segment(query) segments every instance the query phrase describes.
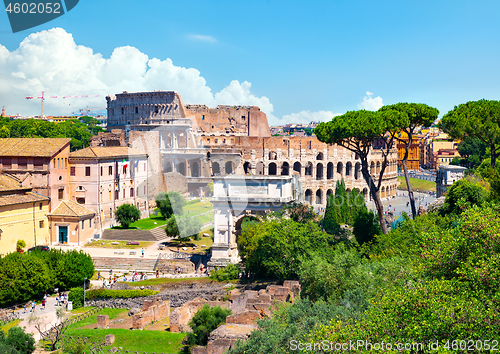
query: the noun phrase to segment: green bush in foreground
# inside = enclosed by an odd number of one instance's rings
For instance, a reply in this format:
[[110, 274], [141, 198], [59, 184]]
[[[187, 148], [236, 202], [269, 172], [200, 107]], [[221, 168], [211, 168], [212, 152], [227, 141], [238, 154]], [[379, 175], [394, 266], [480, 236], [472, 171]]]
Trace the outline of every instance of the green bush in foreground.
[[207, 345], [209, 334], [218, 327], [223, 324], [224, 324], [227, 316], [231, 315], [231, 309], [222, 309], [219, 305], [212, 308], [207, 304], [198, 310], [189, 323], [189, 326], [192, 328], [193, 332], [188, 333], [187, 340], [188, 345]]
[[[26, 333], [22, 328], [18, 327], [13, 327], [8, 331], [8, 335], [6, 337], [3, 331], [0, 331], [2, 333], [0, 336], [0, 349], [6, 349], [7, 351], [1, 353], [9, 354], [11, 353], [30, 354], [35, 351], [35, 340], [32, 334]], [[13, 347], [16, 350], [12, 350]]]
[[71, 301], [73, 304], [73, 308], [75, 309], [79, 308], [83, 306], [84, 290], [81, 288], [77, 287], [75, 288], [71, 288], [69, 293], [68, 296], [68, 301]]
[[86, 293], [86, 299], [91, 300], [89, 299], [104, 298], [128, 298], [145, 297], [153, 295], [158, 293], [159, 291], [150, 290], [148, 289], [142, 290], [138, 289], [128, 290], [122, 290], [100, 289], [96, 289], [94, 290], [88, 290]]
[[240, 269], [238, 265], [234, 264], [229, 264], [225, 267], [221, 267], [217, 270], [213, 271], [210, 272], [210, 278], [213, 280], [221, 282], [230, 280], [239, 279]]

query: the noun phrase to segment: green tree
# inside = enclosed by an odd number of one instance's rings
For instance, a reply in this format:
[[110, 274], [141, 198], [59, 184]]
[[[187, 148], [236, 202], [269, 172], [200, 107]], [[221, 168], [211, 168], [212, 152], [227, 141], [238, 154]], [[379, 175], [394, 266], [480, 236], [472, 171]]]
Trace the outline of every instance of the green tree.
[[123, 228], [128, 229], [129, 225], [134, 222], [140, 219], [141, 214], [138, 208], [133, 205], [126, 203], [128, 204], [123, 204], [119, 206], [115, 212], [115, 219], [119, 222]]
[[354, 222], [353, 228], [353, 232], [358, 243], [358, 244], [362, 245], [366, 242], [370, 242], [374, 240], [375, 236], [381, 234], [381, 229], [375, 214], [370, 210], [365, 209], [361, 211], [357, 216]]
[[62, 257], [57, 261], [56, 280], [57, 285], [62, 289], [69, 289], [73, 287], [80, 286], [84, 283], [84, 278], [90, 279], [94, 273], [94, 264], [91, 256], [83, 251], [72, 250], [72, 251], [63, 252]]
[[188, 345], [207, 345], [209, 334], [219, 326], [225, 323], [227, 316], [231, 315], [231, 309], [224, 309], [219, 306], [216, 306], [212, 308], [207, 304], [199, 310], [196, 313], [190, 321], [189, 325], [193, 331], [188, 333], [187, 340]]
[[17, 302], [24, 302], [29, 300], [40, 293], [45, 292], [50, 289], [53, 283], [49, 269], [44, 261], [28, 253], [21, 254], [17, 253], [12, 253], [0, 259], [0, 306], [5, 306]]
[[458, 214], [462, 212], [473, 205], [477, 205], [481, 206], [486, 200], [488, 193], [486, 189], [477, 182], [473, 182], [467, 178], [454, 182], [452, 186], [448, 188], [445, 199], [445, 201], [440, 211], [441, 214], [446, 214], [453, 213]]
[[165, 231], [168, 236], [184, 238], [196, 236], [201, 230], [202, 224], [198, 218], [182, 214], [184, 215], [177, 216], [173, 215], [168, 218], [165, 227]]
[[160, 210], [160, 212], [164, 219], [168, 219], [174, 214], [178, 216], [182, 215], [183, 211], [183, 207], [186, 205], [186, 201], [179, 192], [170, 192], [168, 193], [162, 193], [158, 194], [155, 201], [158, 209]]
[[9, 128], [5, 126], [1, 126], [0, 129], [0, 138], [9, 138], [10, 136], [10, 132]]
[[491, 167], [495, 169], [496, 160], [500, 153], [500, 101], [482, 99], [477, 101], [472, 101], [456, 106], [443, 117], [438, 124], [438, 127], [446, 132], [454, 139], [463, 139], [467, 137], [476, 137], [487, 145], [490, 151]]
[[279, 217], [283, 217], [284, 216], [289, 217], [296, 222], [301, 222], [299, 223], [305, 222], [314, 221], [317, 215], [314, 212], [313, 207], [307, 204], [293, 202], [293, 203], [285, 206], [279, 211], [275, 214]]
[[[34, 352], [36, 348], [35, 347], [35, 339], [31, 333], [27, 333], [21, 328], [16, 326], [9, 329], [8, 333], [4, 340], [4, 342], [6, 345], [16, 349], [20, 354], [30, 354]], [[5, 354], [10, 354], [8, 350]]]
[[407, 164], [410, 150], [413, 143], [413, 139], [416, 129], [422, 127], [430, 127], [438, 117], [439, 113], [439, 110], [426, 104], [410, 103], [405, 103], [407, 102], [383, 106], [378, 110], [381, 112], [395, 111], [408, 118], [403, 126], [403, 124], [399, 127], [400, 131], [406, 133], [407, 139], [399, 135], [395, 136], [399, 143], [404, 145], [405, 152], [403, 156], [402, 162], [412, 213], [413, 218], [417, 217], [417, 212], [413, 192], [411, 187]]
[[[361, 161], [361, 171], [364, 179], [369, 187], [372, 199], [375, 203], [378, 212], [379, 220], [383, 233], [387, 233], [387, 227], [385, 223], [383, 208], [379, 193], [382, 183], [385, 171], [389, 164], [389, 158], [395, 138], [395, 134], [401, 127], [409, 125], [409, 120], [407, 116], [393, 110], [382, 112], [376, 112], [361, 110], [359, 111], [351, 111], [339, 116], [334, 117], [330, 122], [320, 123], [315, 129], [315, 134], [320, 141], [331, 144], [337, 144], [356, 154]], [[378, 176], [373, 177], [369, 169], [369, 163], [368, 159], [374, 142], [377, 138], [383, 142], [383, 146], [378, 151], [381, 156], [381, 169]]]
[[480, 165], [486, 154], [486, 144], [476, 137], [466, 137], [459, 143], [458, 147], [458, 151], [463, 159], [463, 163], [460, 163], [470, 168], [475, 168]]

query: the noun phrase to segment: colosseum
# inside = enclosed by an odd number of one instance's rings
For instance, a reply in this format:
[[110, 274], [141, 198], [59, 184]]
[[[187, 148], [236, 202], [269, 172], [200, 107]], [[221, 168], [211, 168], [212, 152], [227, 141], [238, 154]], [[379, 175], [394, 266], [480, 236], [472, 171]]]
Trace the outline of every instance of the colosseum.
[[[169, 181], [176, 172], [185, 177], [185, 192], [196, 194], [205, 192], [213, 176], [233, 174], [248, 175], [289, 176], [298, 174], [302, 183], [303, 199], [316, 207], [325, 207], [328, 194], [334, 193], [336, 181], [344, 179], [347, 189], [357, 188], [369, 199], [368, 187], [362, 177], [360, 160], [350, 151], [337, 145], [329, 145], [321, 142], [314, 137], [303, 137], [271, 136], [266, 114], [256, 106], [230, 106], [222, 105], [212, 108], [202, 105], [184, 105], [179, 94], [172, 91], [156, 91], [136, 93], [123, 93], [107, 97], [108, 121], [108, 130], [120, 129], [125, 130], [130, 145], [148, 153], [152, 170], [158, 171], [156, 185], [151, 191], [155, 193], [169, 188]], [[397, 184], [397, 152], [395, 148], [390, 155], [390, 164], [386, 170], [380, 191], [381, 199], [395, 196]], [[373, 176], [379, 175], [382, 158], [380, 150], [373, 149], [369, 158]]]

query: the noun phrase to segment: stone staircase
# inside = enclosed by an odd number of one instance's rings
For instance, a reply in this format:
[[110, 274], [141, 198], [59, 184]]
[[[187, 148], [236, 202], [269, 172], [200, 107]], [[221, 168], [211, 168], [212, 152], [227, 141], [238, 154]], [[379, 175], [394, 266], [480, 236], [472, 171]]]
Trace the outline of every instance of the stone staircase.
[[102, 239], [108, 240], [127, 241], [152, 241], [154, 242], [158, 240], [153, 235], [150, 230], [127, 230], [111, 229], [107, 229], [103, 231]]
[[154, 272], [157, 259], [137, 258], [101, 257], [93, 257], [94, 265], [96, 270], [101, 270], [106, 271], [111, 270], [120, 272], [129, 271], [147, 272], [149, 273]]
[[168, 238], [163, 228], [159, 227], [151, 230], [130, 230], [108, 229], [104, 230], [102, 237], [102, 239], [108, 240], [125, 241], [150, 241], [154, 242]]
[[151, 233], [156, 239], [158, 241], [169, 238], [165, 232], [166, 231], [162, 228], [164, 227], [158, 227], [151, 230], [150, 231]]

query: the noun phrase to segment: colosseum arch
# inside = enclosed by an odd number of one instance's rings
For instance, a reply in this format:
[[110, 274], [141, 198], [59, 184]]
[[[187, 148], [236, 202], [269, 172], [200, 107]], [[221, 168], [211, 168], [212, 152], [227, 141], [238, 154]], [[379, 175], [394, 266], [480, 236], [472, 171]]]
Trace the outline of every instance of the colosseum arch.
[[246, 174], [250, 174], [251, 172], [251, 166], [250, 161], [249, 163], [248, 161], [243, 164], [244, 173]]
[[273, 162], [268, 165], [268, 175], [276, 175], [277, 173], [277, 167], [276, 163]]
[[221, 173], [220, 168], [220, 166], [218, 162], [212, 162], [212, 174], [215, 175], [219, 175]]
[[385, 186], [382, 186], [381, 191], [381, 198], [385, 198], [386, 196], [386, 191]]
[[164, 171], [168, 173], [169, 172], [173, 172], [173, 166], [171, 161], [165, 161], [165, 164]]
[[317, 160], [323, 160], [323, 152], [322, 154], [321, 152], [317, 154], [316, 159]]
[[321, 189], [318, 189], [316, 192], [316, 204], [322, 204], [322, 199], [323, 193]]
[[177, 164], [177, 172], [183, 175], [184, 176], [186, 176], [186, 166], [184, 162], [181, 162]]
[[231, 161], [227, 161], [225, 164], [225, 174], [232, 174], [233, 172], [233, 162]]
[[346, 167], [346, 177], [352, 177], [352, 164], [351, 162], [347, 162]]
[[370, 174], [374, 175], [375, 173], [375, 165], [374, 161], [371, 161], [370, 166], [370, 171], [369, 169]]
[[343, 173], [343, 163], [341, 162], [340, 161], [337, 165], [337, 173], [341, 175], [342, 177]]
[[297, 172], [298, 172], [299, 176], [301, 175], [301, 163], [299, 162], [295, 162], [293, 166], [293, 170]]
[[332, 189], [328, 189], [326, 195], [327, 200], [330, 198], [328, 197], [334, 193]]
[[264, 163], [261, 161], [256, 164], [255, 174], [258, 175], [264, 175]]
[[376, 164], [376, 169], [375, 173], [377, 174], [380, 173], [380, 161], [377, 161]]
[[323, 165], [322, 163], [318, 163], [316, 167], [316, 179], [319, 180], [323, 179]]
[[281, 175], [284, 176], [288, 176], [289, 174], [289, 166], [288, 162], [283, 162], [282, 166], [281, 167]]
[[359, 162], [358, 161], [355, 165], [355, 169], [354, 176], [356, 180], [358, 180], [360, 176], [360, 174], [361, 166]]
[[334, 177], [334, 166], [332, 162], [329, 162], [327, 165], [327, 179], [333, 179]]
[[305, 196], [304, 200], [310, 204], [312, 204], [312, 191], [309, 189], [308, 188], [305, 192]]
[[313, 168], [313, 164], [310, 162], [308, 162], [305, 168], [305, 176], [312, 176]]
[[190, 164], [191, 173], [191, 177], [199, 177], [200, 175], [200, 171], [198, 162], [194, 161]]
[[365, 198], [365, 200], [367, 200], [369, 195], [368, 189], [365, 187], [363, 190], [363, 194]]

